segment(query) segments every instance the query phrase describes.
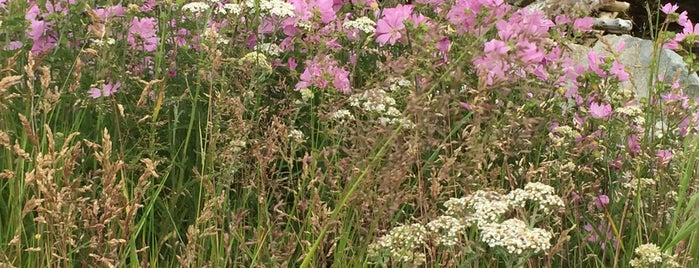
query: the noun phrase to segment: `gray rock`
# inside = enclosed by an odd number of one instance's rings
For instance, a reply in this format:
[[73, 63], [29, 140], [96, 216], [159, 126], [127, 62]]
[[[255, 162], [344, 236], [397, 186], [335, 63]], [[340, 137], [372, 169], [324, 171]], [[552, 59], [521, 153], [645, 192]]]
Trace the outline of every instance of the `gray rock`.
[[[623, 49], [619, 54], [619, 59], [625, 66], [630, 75], [630, 81], [622, 83], [620, 86], [633, 89], [637, 94], [638, 98], [647, 97], [649, 92], [649, 80], [651, 72], [650, 65], [653, 53], [653, 41], [638, 38], [628, 35], [607, 35], [603, 37], [605, 41], [597, 41], [593, 48], [576, 45], [570, 46], [572, 49], [570, 56], [575, 62], [581, 63], [587, 66], [588, 62], [587, 57], [587, 53], [592, 50], [596, 52], [600, 55], [611, 55], [618, 45], [622, 40], [625, 44]], [[678, 73], [679, 75], [680, 83], [684, 88], [685, 93], [691, 96], [699, 96], [699, 76], [694, 72], [690, 74], [682, 57], [673, 51], [665, 49], [661, 49], [658, 64], [658, 74], [664, 75], [664, 81], [671, 82]], [[605, 42], [610, 46], [604, 45]]]

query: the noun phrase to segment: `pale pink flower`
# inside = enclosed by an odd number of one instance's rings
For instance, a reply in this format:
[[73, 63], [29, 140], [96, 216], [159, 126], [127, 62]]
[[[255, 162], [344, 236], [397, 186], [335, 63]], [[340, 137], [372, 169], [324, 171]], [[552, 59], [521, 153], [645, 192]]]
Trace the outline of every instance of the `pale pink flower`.
[[616, 76], [620, 82], [624, 82], [629, 80], [629, 74], [625, 71], [624, 66], [624, 65], [616, 60], [612, 63], [612, 66], [610, 72], [611, 74]]
[[660, 149], [657, 152], [657, 158], [658, 164], [662, 165], [666, 165], [670, 162], [673, 157], [673, 153], [670, 150]]
[[609, 104], [600, 103], [596, 102], [592, 102], [589, 107], [590, 113], [590, 114], [593, 118], [600, 119], [605, 119], [609, 117], [612, 113], [612, 106]]
[[667, 3], [661, 7], [661, 11], [666, 14], [670, 14], [675, 12], [675, 11], [680, 7], [676, 4]]
[[382, 18], [377, 21], [375, 32], [377, 42], [382, 46], [386, 44], [390, 44], [392, 45], [402, 38], [402, 32], [405, 28], [404, 21], [410, 17], [413, 9], [413, 5], [399, 5], [394, 8], [390, 8], [384, 9]]

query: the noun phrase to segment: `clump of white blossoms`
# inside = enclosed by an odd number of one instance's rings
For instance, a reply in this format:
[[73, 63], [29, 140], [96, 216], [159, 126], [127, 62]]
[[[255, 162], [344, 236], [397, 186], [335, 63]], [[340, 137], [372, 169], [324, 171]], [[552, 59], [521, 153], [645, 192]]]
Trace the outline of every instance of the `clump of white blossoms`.
[[295, 129], [291, 129], [288, 134], [288, 138], [299, 144], [304, 142], [305, 140], [304, 135], [302, 131]]
[[243, 58], [239, 59], [239, 64], [242, 65], [252, 65], [269, 71], [273, 70], [271, 65], [268, 61], [266, 56], [264, 54], [257, 52], [253, 51], [245, 55]]
[[481, 241], [487, 243], [491, 248], [500, 247], [504, 249], [509, 253], [519, 255], [525, 253], [530, 253], [534, 254], [546, 251], [551, 247], [550, 241], [553, 236], [552, 232], [539, 228], [529, 228], [526, 223], [521, 220], [515, 218], [506, 220], [501, 223], [490, 223], [486, 224], [480, 228], [481, 236]]
[[[278, 0], [259, 0], [259, 9], [260, 14], [265, 15], [271, 15], [276, 16], [280, 18], [290, 18], [295, 16], [293, 4], [284, 1]], [[256, 3], [258, 0], [249, 0], [245, 2], [245, 4], [251, 14], [256, 10]]]
[[516, 189], [508, 193], [507, 197], [510, 201], [512, 206], [523, 207], [527, 201], [538, 203], [540, 209], [547, 213], [565, 206], [563, 200], [555, 194], [555, 189], [551, 186], [536, 182], [532, 183], [528, 183], [523, 189]]
[[377, 122], [383, 125], [400, 125], [405, 128], [410, 129], [415, 126], [413, 122], [406, 118], [402, 118], [402, 113], [395, 107], [396, 103], [395, 99], [388, 94], [384, 89], [376, 88], [354, 94], [349, 98], [350, 106], [358, 108], [366, 112], [376, 114], [378, 115]]
[[581, 137], [581, 134], [576, 130], [569, 126], [563, 125], [565, 126], [559, 126], [555, 128], [554, 132], [563, 136], [570, 138], [577, 138]]
[[91, 43], [97, 47], [101, 47], [115, 44], [115, 40], [112, 38], [107, 38], [105, 39], [91, 39], [89, 40], [93, 42]]
[[375, 30], [376, 23], [374, 21], [367, 17], [361, 17], [355, 20], [349, 21], [348, 21], [343, 24], [343, 27], [347, 29], [356, 29], [365, 33], [370, 34], [374, 32]]
[[412, 82], [409, 80], [402, 77], [393, 77], [388, 80], [391, 84], [388, 89], [393, 92], [393, 91], [397, 91], [401, 89], [408, 89], [413, 86], [414, 86]]
[[254, 49], [263, 53], [270, 56], [276, 57], [280, 55], [282, 51], [282, 50], [277, 44], [271, 43], [264, 43], [256, 45]]
[[499, 193], [492, 191], [479, 190], [468, 196], [456, 199], [457, 198], [452, 198], [443, 204], [447, 208], [446, 215], [463, 218], [468, 226], [475, 224], [479, 227], [489, 223], [498, 221], [504, 214], [510, 210], [510, 200], [505, 196]]
[[423, 264], [426, 258], [425, 254], [417, 251], [416, 249], [423, 246], [427, 241], [427, 229], [421, 224], [415, 223], [415, 224], [399, 226], [393, 229], [383, 237], [379, 238], [377, 242], [370, 244], [369, 248], [370, 254], [375, 257], [379, 256], [384, 252], [388, 252], [389, 254], [395, 261], [403, 263], [411, 263], [418, 265]]
[[638, 246], [634, 251], [636, 257], [631, 260], [629, 264], [633, 267], [657, 267], [664, 263], [669, 267], [681, 267], [678, 263], [673, 260], [672, 256], [666, 253], [662, 253], [660, 248], [656, 244], [651, 243]]
[[216, 14], [224, 15], [231, 14], [236, 15], [236, 16], [241, 14], [243, 10], [241, 6], [242, 5], [230, 3], [229, 4], [225, 4], [222, 6], [214, 10], [215, 15]]
[[182, 6], [181, 10], [186, 12], [190, 12], [196, 14], [202, 13], [210, 9], [209, 5], [203, 2], [192, 2], [186, 4]]
[[460, 219], [450, 216], [441, 216], [436, 219], [428, 223], [427, 226], [428, 230], [433, 234], [436, 234], [436, 241], [438, 245], [449, 246], [454, 246], [460, 242], [459, 236], [467, 227], [462, 219]]
[[348, 121], [354, 120], [355, 118], [348, 110], [344, 109], [339, 109], [341, 110], [338, 110], [332, 114], [332, 118], [336, 120], [340, 123], [344, 123]]

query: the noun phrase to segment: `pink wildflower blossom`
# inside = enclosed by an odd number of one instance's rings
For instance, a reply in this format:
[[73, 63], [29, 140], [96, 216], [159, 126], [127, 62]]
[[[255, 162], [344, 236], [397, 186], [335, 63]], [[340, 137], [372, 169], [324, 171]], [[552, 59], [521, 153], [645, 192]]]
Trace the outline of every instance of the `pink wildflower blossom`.
[[594, 200], [595, 204], [598, 210], [604, 210], [604, 208], [608, 205], [610, 201], [608, 196], [603, 194], [601, 194], [594, 198]]
[[658, 164], [663, 165], [667, 165], [671, 160], [673, 156], [672, 152], [670, 150], [660, 149], [657, 152], [657, 158]]
[[95, 99], [101, 97], [107, 97], [112, 95], [120, 88], [121, 84], [120, 82], [115, 82], [117, 83], [108, 82], [110, 83], [105, 83], [101, 89], [99, 88], [91, 88], [89, 92], [92, 98]]
[[666, 14], [671, 14], [675, 12], [675, 11], [680, 7], [676, 4], [667, 3], [661, 7], [661, 11]]
[[590, 114], [593, 118], [600, 119], [605, 119], [609, 117], [612, 113], [612, 106], [609, 104], [600, 103], [596, 102], [592, 102], [589, 107], [590, 113]]
[[146, 52], [152, 52], [156, 50], [159, 40], [159, 38], [156, 33], [157, 29], [157, 23], [155, 18], [140, 18], [134, 17], [131, 23], [129, 30], [129, 34], [127, 39], [132, 49], [138, 49], [142, 50]]
[[398, 5], [397, 7], [384, 9], [382, 18], [377, 22], [375, 32], [377, 42], [382, 46], [388, 43], [392, 45], [402, 38], [401, 31], [405, 29], [404, 21], [410, 17], [413, 9], [413, 5]]
[[585, 18], [579, 18], [574, 21], [573, 26], [574, 29], [584, 32], [590, 31], [592, 28], [594, 24], [594, 20], [592, 18], [588, 17], [583, 17]]
[[638, 136], [635, 134], [633, 134], [628, 137], [628, 139], [627, 144], [629, 152], [632, 154], [630, 155], [638, 155], [641, 151], [641, 147]]
[[629, 74], [625, 71], [624, 66], [624, 65], [616, 60], [612, 63], [612, 66], [610, 70], [610, 73], [616, 76], [620, 82], [624, 82], [629, 80]]

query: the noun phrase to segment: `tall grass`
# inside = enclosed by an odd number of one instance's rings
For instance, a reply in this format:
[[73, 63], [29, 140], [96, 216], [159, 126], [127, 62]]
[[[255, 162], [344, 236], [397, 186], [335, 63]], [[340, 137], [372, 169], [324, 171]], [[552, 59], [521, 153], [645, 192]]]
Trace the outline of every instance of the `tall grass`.
[[[308, 11], [301, 2], [251, 1], [245, 3], [168, 1], [74, 1], [7, 1], [0, 4], [0, 144], [0, 264], [10, 267], [259, 267], [403, 267], [623, 267], [653, 265], [692, 267], [699, 265], [696, 175], [698, 127], [695, 101], [669, 78], [651, 78], [649, 98], [639, 99], [633, 90], [620, 86], [626, 70], [615, 63], [614, 47], [589, 67], [570, 62], [565, 46], [592, 36], [586, 20], [573, 16], [552, 21], [540, 13], [529, 13], [499, 1], [469, 0], [452, 2], [418, 1], [413, 6], [387, 2], [312, 2]], [[671, 11], [657, 32], [657, 50], [675, 36], [662, 31], [680, 15]], [[507, 234], [510, 229], [521, 233], [516, 237], [496, 238], [493, 233]], [[693, 34], [676, 49], [682, 54]], [[657, 263], [644, 263], [655, 252]]]

